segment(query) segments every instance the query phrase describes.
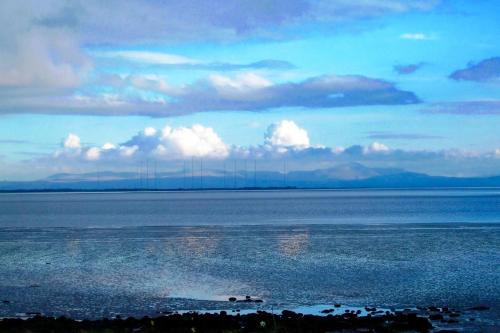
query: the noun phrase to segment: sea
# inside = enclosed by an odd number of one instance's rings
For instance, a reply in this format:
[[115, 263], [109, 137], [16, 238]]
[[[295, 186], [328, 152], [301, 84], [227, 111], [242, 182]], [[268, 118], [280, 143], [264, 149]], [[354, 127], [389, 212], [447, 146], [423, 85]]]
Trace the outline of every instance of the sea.
[[[276, 312], [286, 308], [319, 315], [321, 310], [337, 304], [348, 307], [374, 306], [387, 309], [398, 309], [433, 306], [446, 306], [462, 312], [462, 327], [496, 329], [500, 322], [500, 189], [434, 189], [430, 190], [326, 190], [206, 191], [63, 193], [0, 193], [0, 317], [22, 317], [39, 313], [54, 316], [66, 316], [78, 319], [123, 316], [154, 316], [173, 311], [227, 311], [231, 313], [260, 310]], [[243, 299], [247, 296], [263, 302], [228, 302], [229, 297]], [[487, 306], [489, 311], [474, 312], [469, 309], [478, 306]]]

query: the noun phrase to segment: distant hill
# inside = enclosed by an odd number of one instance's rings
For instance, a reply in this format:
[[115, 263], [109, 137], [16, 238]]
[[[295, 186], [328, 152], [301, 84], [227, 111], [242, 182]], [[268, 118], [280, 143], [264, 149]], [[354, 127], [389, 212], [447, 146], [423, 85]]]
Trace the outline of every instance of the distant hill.
[[500, 187], [500, 176], [488, 177], [471, 177], [467, 178], [434, 176], [406, 171], [401, 169], [381, 168], [370, 168], [358, 163], [352, 163], [336, 166], [331, 168], [308, 171], [293, 171], [286, 174], [271, 171], [247, 172], [240, 170], [235, 173], [218, 170], [205, 170], [203, 178], [198, 174], [193, 175], [180, 172], [162, 172], [148, 178], [129, 172], [114, 172], [110, 171], [78, 174], [61, 173], [52, 175], [44, 179], [26, 182], [19, 181], [7, 182], [0, 182], [0, 191], [60, 190], [65, 189], [72, 190], [155, 189], [230, 188], [270, 188], [285, 187], [308, 188], [416, 188], [439, 187]]

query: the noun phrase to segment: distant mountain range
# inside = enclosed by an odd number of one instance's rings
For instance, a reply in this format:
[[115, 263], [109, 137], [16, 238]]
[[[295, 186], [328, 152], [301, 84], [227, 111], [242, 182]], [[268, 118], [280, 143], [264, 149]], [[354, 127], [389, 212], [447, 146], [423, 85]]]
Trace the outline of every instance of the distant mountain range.
[[178, 172], [163, 172], [147, 177], [130, 172], [113, 172], [109, 171], [79, 174], [60, 173], [35, 181], [8, 181], [0, 182], [0, 191], [67, 190], [115, 190], [176, 189], [225, 188], [282, 188], [286, 187], [305, 188], [414, 188], [443, 187], [500, 187], [500, 176], [486, 177], [471, 177], [467, 178], [455, 177], [431, 176], [425, 174], [410, 172], [401, 169], [383, 168], [370, 168], [358, 163], [352, 163], [336, 166], [331, 168], [308, 171], [293, 171], [286, 174], [270, 171], [260, 171], [256, 172], [239, 170], [235, 173], [218, 170], [206, 170], [203, 175]]

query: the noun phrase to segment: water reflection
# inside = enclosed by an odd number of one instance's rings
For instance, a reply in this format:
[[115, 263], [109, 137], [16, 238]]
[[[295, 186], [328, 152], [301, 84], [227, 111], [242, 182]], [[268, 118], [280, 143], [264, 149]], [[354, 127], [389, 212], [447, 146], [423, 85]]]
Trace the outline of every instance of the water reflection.
[[280, 254], [287, 257], [294, 258], [298, 256], [306, 251], [309, 245], [310, 240], [310, 236], [308, 231], [304, 231], [299, 233], [293, 233], [282, 235], [278, 238], [279, 244], [279, 248]]
[[180, 247], [186, 252], [192, 256], [197, 257], [205, 257], [214, 254], [216, 250], [219, 243], [220, 239], [217, 235], [211, 233], [207, 230], [203, 228], [184, 228], [180, 230], [180, 234], [178, 237]]

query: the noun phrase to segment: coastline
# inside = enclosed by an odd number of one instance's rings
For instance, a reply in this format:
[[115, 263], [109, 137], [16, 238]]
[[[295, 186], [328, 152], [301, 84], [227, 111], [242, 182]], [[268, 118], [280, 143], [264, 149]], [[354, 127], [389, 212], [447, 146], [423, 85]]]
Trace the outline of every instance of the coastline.
[[458, 309], [434, 306], [399, 309], [390, 309], [371, 307], [352, 307], [339, 304], [330, 306], [314, 306], [298, 308], [291, 310], [260, 310], [256, 309], [228, 310], [202, 310], [198, 311], [186, 310], [157, 312], [157, 316], [125, 317], [118, 315], [109, 318], [93, 319], [76, 319], [63, 316], [57, 317], [48, 316], [35, 312], [26, 315], [0, 318], [0, 333], [14, 332], [25, 333], [50, 332], [54, 333], [65, 332], [147, 332], [151, 333], [162, 332], [313, 332], [382, 332], [386, 333], [397, 332], [437, 332], [441, 333], [464, 332], [495, 332], [499, 327], [497, 323], [481, 316], [492, 310], [487, 306], [481, 305], [466, 309]]

